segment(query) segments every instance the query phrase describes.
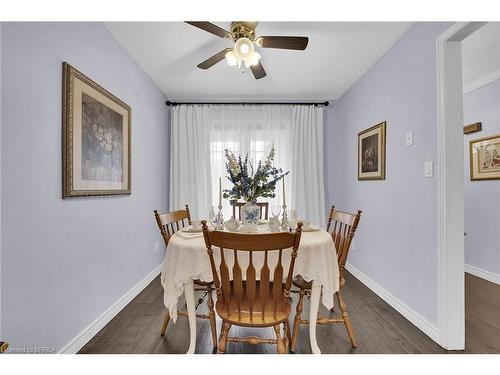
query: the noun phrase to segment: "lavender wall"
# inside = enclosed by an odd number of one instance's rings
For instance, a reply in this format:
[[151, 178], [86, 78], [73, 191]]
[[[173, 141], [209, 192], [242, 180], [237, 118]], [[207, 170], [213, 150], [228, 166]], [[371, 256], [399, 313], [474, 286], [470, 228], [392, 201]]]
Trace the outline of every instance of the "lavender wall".
[[[435, 39], [448, 27], [448, 23], [416, 23], [334, 104], [334, 108], [328, 109], [326, 136], [331, 138], [333, 149], [327, 155], [328, 160], [335, 160], [327, 170], [327, 202], [334, 202], [340, 208], [352, 211], [362, 208], [363, 214], [353, 248], [351, 250], [349, 262], [373, 281], [404, 303], [432, 325], [437, 326], [438, 304], [438, 293], [437, 211], [437, 178], [424, 178], [424, 162], [437, 159], [437, 116]], [[357, 133], [382, 121], [387, 121], [387, 176], [385, 181], [357, 181]], [[415, 136], [415, 145], [405, 147], [405, 132], [413, 129]]]
[[464, 124], [482, 122], [482, 132], [464, 135], [465, 181], [465, 231], [467, 235], [465, 239], [465, 264], [473, 266], [488, 271], [500, 276], [500, 221], [500, 180], [484, 181], [470, 181], [469, 162], [469, 141], [475, 139], [493, 135], [500, 134], [500, 79], [491, 83], [464, 95], [463, 109], [464, 113]]
[[[12, 347], [53, 346], [58, 351], [161, 263], [164, 252], [154, 252], [155, 243], [160, 241], [152, 214], [153, 208], [166, 209], [168, 192], [168, 112], [163, 94], [100, 23], [3, 23], [2, 28], [1, 90], [2, 124], [1, 218], [2, 240], [2, 334]], [[132, 107], [132, 195], [108, 198], [61, 199], [61, 81], [63, 60], [70, 63], [127, 103]]]

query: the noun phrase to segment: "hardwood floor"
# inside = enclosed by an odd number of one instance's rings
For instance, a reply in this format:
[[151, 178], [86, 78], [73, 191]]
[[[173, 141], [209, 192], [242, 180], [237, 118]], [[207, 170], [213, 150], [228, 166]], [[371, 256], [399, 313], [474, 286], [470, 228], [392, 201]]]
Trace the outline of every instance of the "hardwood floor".
[[[344, 296], [358, 339], [358, 349], [352, 349], [343, 325], [333, 324], [317, 327], [318, 344], [324, 353], [448, 353], [424, 334], [354, 277], [347, 273], [347, 283], [343, 290]], [[163, 291], [158, 277], [81, 349], [79, 353], [185, 353], [189, 345], [189, 329], [187, 318], [179, 317], [176, 324], [170, 323], [163, 338], [159, 334], [165, 311], [163, 304]], [[500, 353], [500, 286], [491, 283], [466, 273], [466, 353]], [[197, 337], [196, 352], [210, 354], [212, 350], [209, 322], [197, 320]], [[255, 345], [228, 343], [227, 353], [275, 353], [275, 348], [270, 345]], [[230, 334], [240, 336], [257, 334], [266, 337], [275, 338], [272, 329], [253, 329], [233, 327]], [[301, 326], [299, 339], [296, 353], [310, 353], [308, 326]], [[303, 311], [310, 309], [307, 298]], [[322, 307], [321, 314], [328, 316], [328, 312]], [[218, 334], [220, 331], [220, 321], [218, 321]]]
[[495, 284], [475, 276], [466, 273], [466, 281], [465, 285], [466, 291], [466, 353], [500, 353], [500, 285]]

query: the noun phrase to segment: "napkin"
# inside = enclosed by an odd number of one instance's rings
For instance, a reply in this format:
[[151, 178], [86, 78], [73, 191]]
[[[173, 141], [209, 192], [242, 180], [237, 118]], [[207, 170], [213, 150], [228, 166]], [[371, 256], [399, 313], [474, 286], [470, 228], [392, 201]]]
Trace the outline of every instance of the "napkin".
[[189, 239], [201, 237], [203, 236], [203, 233], [192, 233], [183, 231], [179, 231], [175, 233], [180, 237], [184, 239]]

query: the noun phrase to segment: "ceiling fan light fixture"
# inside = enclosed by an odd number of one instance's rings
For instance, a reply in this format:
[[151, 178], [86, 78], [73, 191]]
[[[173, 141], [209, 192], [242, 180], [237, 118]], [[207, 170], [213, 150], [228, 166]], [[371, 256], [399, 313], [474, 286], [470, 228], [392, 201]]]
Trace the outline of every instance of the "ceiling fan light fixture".
[[254, 53], [254, 47], [253, 42], [249, 39], [245, 37], [243, 37], [238, 39], [235, 43], [234, 48], [234, 52], [239, 60], [245, 60]]
[[252, 55], [248, 57], [245, 61], [245, 66], [248, 68], [252, 66], [254, 66], [258, 64], [260, 59], [261, 59], [261, 55], [258, 52], [254, 51]]
[[236, 66], [238, 61], [238, 60], [233, 50], [230, 50], [232, 51], [228, 51], [225, 55], [225, 59], [226, 57], [227, 63], [231, 66]]

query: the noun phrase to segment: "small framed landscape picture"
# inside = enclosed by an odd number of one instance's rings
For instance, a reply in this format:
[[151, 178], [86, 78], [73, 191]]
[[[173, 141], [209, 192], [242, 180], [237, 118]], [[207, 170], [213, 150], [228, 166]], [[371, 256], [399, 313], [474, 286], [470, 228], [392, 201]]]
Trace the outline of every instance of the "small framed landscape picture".
[[63, 121], [62, 128], [63, 140], [62, 145], [63, 169], [63, 198], [87, 196], [123, 195], [131, 194], [131, 108], [119, 99], [67, 63], [63, 63]]
[[386, 142], [386, 123], [385, 121], [370, 128], [358, 133], [358, 180], [385, 180]]
[[470, 168], [470, 178], [472, 181], [487, 180], [500, 179], [500, 134], [493, 136], [487, 137], [470, 141], [469, 146]]

